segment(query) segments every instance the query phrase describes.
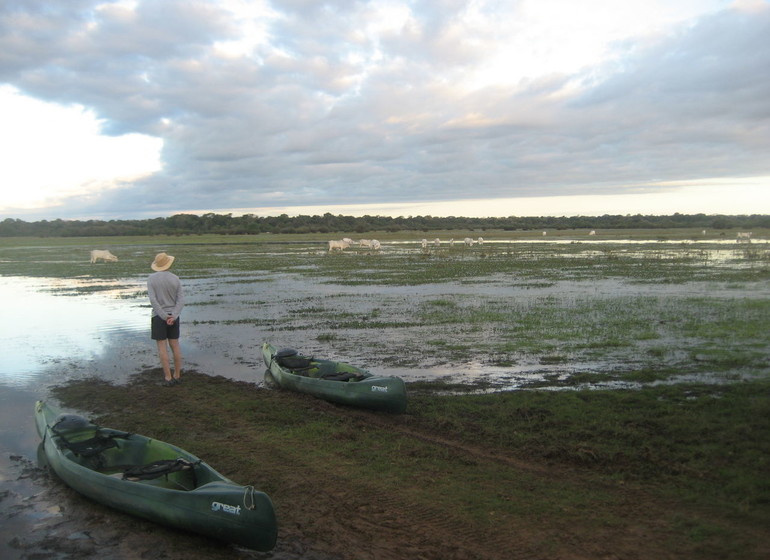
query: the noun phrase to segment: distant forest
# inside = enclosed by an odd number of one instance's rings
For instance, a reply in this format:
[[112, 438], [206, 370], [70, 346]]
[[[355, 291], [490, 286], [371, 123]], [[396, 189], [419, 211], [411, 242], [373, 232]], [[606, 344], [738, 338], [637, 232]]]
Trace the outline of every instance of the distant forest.
[[237, 235], [266, 233], [297, 234], [321, 233], [326, 234], [347, 233], [415, 231], [462, 230], [480, 231], [487, 230], [525, 231], [530, 230], [610, 229], [650, 229], [699, 228], [712, 230], [770, 228], [770, 215], [734, 215], [676, 214], [665, 216], [643, 215], [613, 215], [561, 217], [500, 217], [480, 218], [415, 216], [403, 217], [369, 216], [356, 217], [330, 214], [314, 215], [259, 217], [251, 214], [235, 217], [230, 214], [207, 213], [203, 215], [184, 214], [140, 220], [46, 220], [31, 222], [8, 218], [0, 222], [0, 237], [88, 237], [150, 235], [228, 234]]

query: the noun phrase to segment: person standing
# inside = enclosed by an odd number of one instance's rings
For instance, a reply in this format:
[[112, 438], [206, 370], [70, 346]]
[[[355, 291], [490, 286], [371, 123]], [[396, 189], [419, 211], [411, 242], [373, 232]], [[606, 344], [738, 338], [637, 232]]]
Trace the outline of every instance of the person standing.
[[[148, 294], [152, 308], [151, 329], [151, 338], [156, 341], [160, 360], [164, 375], [165, 385], [173, 385], [181, 382], [182, 356], [179, 343], [180, 331], [180, 314], [184, 305], [182, 286], [179, 277], [168, 270], [176, 258], [163, 252], [157, 254], [150, 267], [156, 272], [149, 275], [147, 283]], [[173, 376], [171, 370], [168, 350], [169, 346], [173, 354], [174, 364]]]

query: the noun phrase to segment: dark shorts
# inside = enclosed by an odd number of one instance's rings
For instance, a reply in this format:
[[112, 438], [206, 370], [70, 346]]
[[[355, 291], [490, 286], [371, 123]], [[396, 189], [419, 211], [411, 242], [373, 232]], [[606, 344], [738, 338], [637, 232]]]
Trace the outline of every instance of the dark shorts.
[[171, 326], [167, 325], [165, 320], [155, 314], [151, 320], [151, 337], [153, 340], [180, 339], [180, 317]]

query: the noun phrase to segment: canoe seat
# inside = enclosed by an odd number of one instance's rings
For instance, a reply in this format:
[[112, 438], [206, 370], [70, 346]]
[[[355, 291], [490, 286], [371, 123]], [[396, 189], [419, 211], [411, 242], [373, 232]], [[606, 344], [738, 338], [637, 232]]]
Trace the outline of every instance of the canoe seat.
[[318, 373], [314, 376], [325, 380], [336, 381], [343, 381], [358, 380], [364, 377], [359, 371], [353, 371], [351, 367], [346, 364], [337, 362], [324, 360], [318, 362]]
[[325, 375], [321, 375], [321, 379], [333, 381], [346, 381], [355, 380], [363, 378], [363, 376], [359, 374], [351, 372], [337, 372], [328, 374]]
[[299, 356], [291, 356], [289, 357], [279, 358], [276, 360], [279, 365], [294, 372], [305, 371], [315, 366], [312, 358], [310, 358]]
[[191, 471], [193, 482], [193, 486], [197, 487], [194, 468], [201, 461], [192, 462], [182, 458], [158, 460], [145, 465], [129, 466], [124, 468], [122, 478], [123, 480], [136, 481], [141, 481], [152, 480], [176, 472], [187, 470]]
[[116, 439], [127, 439], [132, 434], [123, 432], [118, 432], [105, 434], [97, 430], [94, 437], [85, 440], [74, 442], [67, 440], [62, 434], [57, 432], [59, 438], [60, 448], [67, 448], [77, 455], [84, 457], [92, 457], [98, 455], [104, 451], [118, 446]]

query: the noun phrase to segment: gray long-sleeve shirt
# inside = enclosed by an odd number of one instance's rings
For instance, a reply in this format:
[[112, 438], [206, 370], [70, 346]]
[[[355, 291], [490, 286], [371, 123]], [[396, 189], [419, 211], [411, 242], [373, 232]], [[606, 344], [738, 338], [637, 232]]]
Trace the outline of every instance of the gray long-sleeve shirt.
[[170, 316], [176, 319], [180, 314], [184, 305], [182, 286], [178, 277], [174, 274], [168, 271], [153, 272], [148, 278], [147, 285], [149, 298], [152, 306], [153, 314], [163, 318]]

